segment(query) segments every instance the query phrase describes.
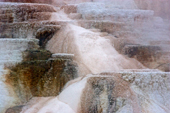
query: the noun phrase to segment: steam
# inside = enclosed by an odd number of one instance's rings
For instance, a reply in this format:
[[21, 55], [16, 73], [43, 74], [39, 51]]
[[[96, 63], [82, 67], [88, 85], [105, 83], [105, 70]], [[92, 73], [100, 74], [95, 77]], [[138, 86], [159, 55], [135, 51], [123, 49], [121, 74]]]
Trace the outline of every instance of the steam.
[[61, 5], [72, 4], [76, 4], [86, 2], [97, 2], [110, 3], [118, 6], [123, 5], [127, 7], [131, 6], [135, 6], [133, 7], [141, 9], [146, 10], [153, 10], [155, 12], [155, 16], [159, 16], [166, 19], [170, 19], [170, 1], [168, 0], [52, 0], [52, 4]]

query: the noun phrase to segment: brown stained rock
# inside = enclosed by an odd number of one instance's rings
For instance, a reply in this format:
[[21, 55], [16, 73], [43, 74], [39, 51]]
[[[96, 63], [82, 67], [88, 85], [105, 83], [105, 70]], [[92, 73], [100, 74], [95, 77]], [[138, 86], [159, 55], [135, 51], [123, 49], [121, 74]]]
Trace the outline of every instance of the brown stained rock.
[[53, 33], [57, 31], [57, 30], [61, 28], [60, 27], [57, 22], [20, 22], [16, 23], [0, 24], [1, 28], [0, 26], [0, 38], [20, 38], [18, 37], [26, 38], [30, 37], [32, 38], [36, 38], [37, 32], [41, 33], [41, 30], [43, 33], [46, 29], [48, 31], [46, 32], [51, 32]]
[[120, 53], [123, 53], [123, 48], [127, 45], [136, 45], [134, 44], [138, 45], [137, 44], [134, 39], [124, 38], [114, 38], [113, 41], [114, 48]]
[[8, 108], [5, 113], [19, 113], [23, 110], [21, 109], [25, 106], [14, 106], [16, 107]]
[[13, 37], [12, 32], [13, 34], [13, 30], [11, 25], [8, 26], [3, 23], [0, 23], [0, 27], [1, 25], [0, 30], [0, 38], [12, 38]]
[[[114, 113], [120, 109], [118, 108], [121, 108], [126, 104], [124, 103], [126, 99], [122, 98], [124, 93], [129, 89], [129, 83], [118, 77], [108, 77], [106, 74], [106, 77], [91, 77], [87, 80], [87, 84], [83, 92], [81, 103], [81, 113]], [[116, 76], [118, 75], [113, 75]], [[102, 73], [101, 75], [103, 75]]]
[[14, 19], [13, 14], [12, 13], [9, 13], [5, 14], [0, 14], [0, 22], [7, 23], [13, 23]]
[[32, 21], [42, 21], [45, 20], [43, 21], [48, 20], [51, 18], [51, 14], [53, 13], [49, 12], [29, 12], [27, 13], [16, 13], [14, 17], [14, 21], [17, 22]]
[[36, 33], [34, 34], [36, 34], [36, 38], [39, 39], [39, 45], [44, 48], [46, 44], [53, 36], [56, 32], [58, 29], [59, 31], [60, 26], [52, 25], [48, 25], [44, 26], [42, 28], [38, 29]]
[[169, 58], [170, 53], [168, 52], [159, 51], [162, 49], [158, 46], [151, 46], [135, 45], [124, 45], [122, 50], [121, 53], [128, 56], [128, 57], [137, 59], [139, 61], [144, 65], [149, 68], [152, 69], [158, 69], [165, 72], [169, 72], [170, 68], [170, 56]]
[[38, 5], [32, 4], [33, 5], [27, 4], [17, 4], [15, 8], [15, 4], [14, 3], [14, 7], [6, 5], [6, 8], [5, 6], [1, 6], [3, 4], [0, 4], [0, 15], [1, 19], [0, 17], [0, 22], [8, 23], [19, 22], [28, 21], [32, 21], [37, 20], [35, 21], [49, 20], [52, 14], [52, 12], [56, 12], [53, 8], [52, 6], [46, 5], [41, 5], [43, 6], [36, 4]]
[[170, 63], [164, 63], [160, 64], [156, 67], [154, 67], [165, 72], [170, 72]]
[[124, 54], [132, 58], [136, 58], [138, 60], [142, 63], [149, 68], [154, 69], [158, 69], [164, 71], [164, 72], [168, 72], [170, 68], [169, 66], [170, 60], [170, 52], [166, 51], [160, 51], [161, 47], [157, 46], [143, 46], [138, 44], [136, 40], [125, 38], [114, 38], [114, 44], [113, 42], [115, 48], [119, 53]]
[[[157, 102], [161, 103], [163, 102], [156, 98], [159, 95], [164, 95], [166, 98], [169, 97], [169, 75], [170, 73], [166, 73], [158, 71], [148, 72], [147, 70], [143, 70], [143, 73], [141, 70], [138, 72], [121, 72], [117, 73], [111, 72], [107, 72], [95, 75], [89, 75], [87, 81], [86, 85], [83, 91], [81, 98], [81, 103], [79, 109], [80, 109], [79, 113], [115, 113], [119, 110], [124, 109], [123, 107], [127, 105], [132, 106], [132, 111], [136, 113], [139, 111], [141, 111], [147, 107], [142, 106], [144, 102], [145, 104], [150, 99], [145, 95], [150, 95], [152, 101], [153, 97]], [[136, 91], [132, 88], [135, 86], [135, 88], [139, 88], [140, 93], [134, 92]], [[125, 110], [127, 111], [131, 111], [130, 108]], [[162, 92], [160, 93], [152, 93], [154, 92]], [[154, 94], [155, 96], [152, 95]], [[146, 99], [147, 101], [144, 100]]]
[[4, 14], [13, 13], [13, 11], [11, 9], [0, 6], [0, 14]]
[[0, 18], [1, 16], [0, 22], [9, 23], [16, 22], [31, 21], [36, 20], [38, 21], [43, 20], [49, 20], [51, 16], [52, 12], [56, 12], [56, 11], [53, 6], [42, 4], [31, 4], [15, 3], [0, 3]]
[[52, 55], [51, 52], [50, 52], [46, 50], [41, 50], [43, 49], [39, 50], [38, 49], [36, 50], [27, 50], [23, 52], [23, 57], [24, 57], [23, 61], [29, 61], [42, 60], [48, 60], [51, 56]]
[[55, 53], [57, 54], [52, 54], [52, 57], [53, 59], [58, 58], [71, 59], [73, 59], [74, 55], [74, 54], [61, 53]]
[[[44, 84], [43, 87], [40, 88], [41, 93], [46, 96], [57, 96], [62, 90], [62, 89], [68, 81], [69, 81], [76, 78], [77, 76], [77, 72], [76, 67], [72, 62], [71, 60], [67, 59], [68, 60], [64, 59], [56, 59], [52, 60], [53, 63], [51, 65], [51, 69], [47, 72], [49, 73], [45, 74], [41, 80], [41, 84]], [[52, 76], [49, 76], [50, 75]]]
[[20, 3], [2, 3], [1, 1], [0, 6], [0, 7], [2, 14], [7, 13], [6, 11], [16, 13], [21, 13], [25, 14], [23, 13], [28, 13], [33, 12], [31, 13], [38, 12], [54, 12], [56, 11], [53, 6], [45, 4], [28, 4], [24, 3], [26, 4]]
[[10, 74], [6, 75], [6, 83], [7, 83], [12, 86], [16, 94], [21, 101], [23, 103], [28, 101], [31, 97], [36, 96], [40, 97], [53, 96], [57, 96], [62, 90], [62, 89], [67, 82], [77, 77], [77, 73], [76, 66], [73, 62], [72, 59], [68, 59], [58, 58], [49, 59], [51, 55], [52, 54], [45, 50], [28, 50], [23, 54], [24, 58], [23, 62], [20, 63], [15, 66], [6, 68], [10, 69]]
[[49, 20], [51, 18], [52, 12], [37, 12], [32, 14], [32, 18], [29, 19], [29, 21], [33, 20], [40, 21], [45, 20]]
[[123, 54], [124, 54], [132, 58], [135, 58], [141, 62], [151, 62], [156, 60], [156, 52], [160, 50], [161, 50], [159, 46], [149, 46], [145, 45], [147, 46], [143, 45], [125, 45], [124, 49], [123, 50]]
[[[42, 4], [30, 4], [12, 3], [0, 3], [0, 13], [1, 11], [0, 18], [1, 16], [0, 21], [0, 38], [36, 38], [36, 35], [38, 39], [39, 38], [41, 37], [37, 35], [42, 35], [47, 36], [46, 38], [50, 39], [55, 32], [61, 27], [58, 26], [54, 26], [55, 25], [59, 25], [54, 22], [40, 22], [40, 21], [44, 20], [48, 20], [51, 18], [52, 12], [55, 12], [55, 10], [53, 6]], [[32, 21], [30, 22], [22, 22], [24, 21]], [[54, 25], [53, 26], [49, 26], [52, 25]], [[37, 22], [38, 20], [39, 22]], [[35, 22], [32, 22], [33, 21]], [[13, 23], [14, 22], [16, 23]]]
[[[114, 104], [115, 100], [115, 98], [112, 92], [113, 92], [114, 86], [114, 81], [113, 79], [109, 79], [109, 80], [105, 78], [90, 78], [87, 83], [88, 83], [87, 88], [85, 92], [83, 93], [87, 92], [86, 93], [83, 98], [81, 105], [82, 109], [82, 113], [92, 113], [109, 112], [109, 110], [108, 109]], [[104, 100], [102, 100], [102, 96], [103, 96]], [[105, 95], [102, 95], [103, 94], [105, 93]], [[105, 96], [107, 97], [104, 97]]]

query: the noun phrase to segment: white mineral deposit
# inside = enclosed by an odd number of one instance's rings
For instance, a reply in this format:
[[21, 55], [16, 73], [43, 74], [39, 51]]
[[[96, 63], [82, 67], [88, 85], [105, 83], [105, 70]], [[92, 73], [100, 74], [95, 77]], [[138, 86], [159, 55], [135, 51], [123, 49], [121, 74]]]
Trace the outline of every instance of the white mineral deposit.
[[170, 113], [170, 22], [170, 0], [46, 0], [0, 0], [0, 113]]

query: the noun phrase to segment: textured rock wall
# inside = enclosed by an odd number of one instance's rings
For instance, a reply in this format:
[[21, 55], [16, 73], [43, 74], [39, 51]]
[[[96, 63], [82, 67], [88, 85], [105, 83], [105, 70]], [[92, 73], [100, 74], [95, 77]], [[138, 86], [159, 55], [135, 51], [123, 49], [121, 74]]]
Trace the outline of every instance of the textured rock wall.
[[[137, 6], [138, 8], [146, 10], [152, 10], [154, 11], [156, 16], [159, 16], [166, 19], [170, 19], [170, 1], [168, 0], [124, 0], [126, 1], [118, 0], [40, 0], [42, 1], [34, 0], [2, 0], [2, 2], [15, 2], [32, 3], [42, 3], [55, 4], [60, 6], [61, 5], [65, 5], [71, 3], [71, 4], [74, 3], [91, 2], [111, 2], [117, 5], [123, 4], [121, 3], [125, 4], [124, 7], [131, 7], [132, 5], [136, 7]], [[136, 2], [136, 5], [135, 4]]]
[[[122, 70], [122, 72], [114, 73], [116, 72], [104, 72], [100, 74], [94, 75], [89, 74], [87, 76], [70, 81], [65, 87], [61, 94], [57, 97], [51, 98], [37, 98], [39, 99], [34, 98], [23, 108], [22, 113], [37, 112], [51, 112], [60, 111], [62, 109], [63, 113], [78, 113], [110, 113], [108, 112], [115, 113], [156, 113], [154, 112], [161, 113], [169, 113], [169, 104], [170, 106], [169, 99], [170, 99], [169, 88], [170, 84], [169, 83], [170, 78], [169, 77], [169, 73], [163, 73], [156, 70], [151, 70], [133, 70], [135, 72], [131, 72], [132, 70]], [[70, 108], [63, 104], [59, 110], [56, 105], [56, 109], [51, 108], [51, 104], [54, 105], [53, 102], [58, 103], [58, 107], [59, 105], [58, 101], [66, 103]], [[63, 110], [63, 108], [71, 109], [74, 111], [67, 112]], [[45, 104], [47, 106], [41, 106]], [[33, 107], [29, 107], [33, 105]]]
[[13, 89], [10, 85], [6, 83], [6, 75], [9, 74], [9, 71], [4, 68], [10, 66], [14, 66], [18, 63], [22, 61], [22, 52], [28, 49], [33, 49], [38, 48], [38, 40], [32, 39], [33, 40], [23, 39], [6, 39], [2, 38], [4, 39], [0, 39], [0, 54], [1, 52], [0, 59], [0, 88], [1, 92], [0, 93], [0, 112], [3, 113], [4, 113], [4, 109], [5, 110], [11, 106], [16, 105], [15, 103], [18, 103], [18, 99], [16, 95], [13, 90]]
[[[159, 46], [152, 46], [135, 44], [135, 40], [139, 37], [141, 44], [157, 44], [157, 40], [152, 39], [160, 39], [165, 41], [168, 46], [169, 42], [165, 38], [169, 39], [168, 31], [164, 28], [163, 21], [159, 18], [155, 18], [152, 11], [142, 11], [136, 7], [133, 0], [111, 0], [112, 4], [105, 4], [99, 3], [93, 4], [87, 3], [81, 3], [78, 8], [82, 10], [77, 14], [77, 4], [69, 5], [64, 4], [73, 3], [85, 2], [85, 0], [56, 1], [56, 3], [64, 6], [60, 9], [64, 8], [66, 13], [73, 13], [73, 15], [82, 15], [83, 18], [80, 17], [77, 24], [76, 20], [66, 19], [67, 15], [58, 12], [58, 16], [54, 16], [55, 22], [49, 20], [54, 12], [53, 7], [49, 5], [29, 4], [0, 3], [1, 28], [2, 38], [27, 38], [25, 39], [0, 39], [0, 50], [2, 62], [0, 62], [0, 89], [0, 111], [4, 113], [5, 107], [10, 107], [6, 112], [19, 112], [22, 110], [23, 113], [42, 113], [46, 112], [63, 113], [77, 113], [100, 112], [107, 113], [111, 112], [116, 113], [169, 113], [170, 98], [169, 87], [169, 73], [161, 72], [157, 70], [148, 70], [135, 59], [135, 58], [142, 62], [155, 61], [155, 54], [162, 52], [161, 54], [165, 54], [162, 59], [164, 62], [169, 61], [168, 52], [156, 51], [161, 49]], [[85, 75], [70, 82], [67, 82], [77, 77], [76, 65], [72, 61], [73, 55], [63, 54], [55, 54], [51, 55], [49, 51], [38, 49], [38, 42], [35, 46], [32, 42], [25, 44], [19, 42], [27, 41], [29, 37], [39, 39], [39, 45], [43, 48], [45, 47], [53, 53], [62, 52], [75, 54], [74, 60], [78, 63], [79, 69], [79, 76]], [[122, 55], [117, 52], [114, 47], [115, 42], [119, 46], [124, 46], [121, 48], [127, 56]], [[21, 105], [32, 98], [25, 107], [21, 106], [12, 107], [14, 105]], [[17, 65], [9, 65], [12, 60], [17, 60]], [[128, 38], [121, 44], [116, 40]], [[8, 71], [3, 70], [4, 62], [8, 62], [5, 66]], [[149, 24], [150, 20], [156, 22], [156, 24]], [[58, 24], [63, 25], [60, 30]], [[47, 96], [55, 96], [59, 94], [57, 98]], [[154, 28], [152, 33], [150, 25]], [[94, 2], [98, 2], [98, 0], [91, 0]], [[107, 71], [117, 71], [113, 73]], [[33, 30], [33, 33], [27, 32]], [[76, 25], [84, 26], [83, 28]], [[20, 54], [15, 56], [15, 53]], [[141, 34], [139, 36], [135, 33]], [[128, 70], [121, 70], [123, 69], [130, 69]], [[105, 0], [100, 0], [104, 2]], [[21, 63], [22, 58], [24, 58]], [[33, 97], [38, 96], [38, 98]]]
[[[76, 75], [76, 68], [75, 70], [76, 65], [72, 64], [72, 60], [69, 58], [60, 57], [60, 58], [51, 58], [51, 54], [43, 50], [39, 50], [39, 45], [43, 48], [47, 42], [54, 34], [60, 27], [58, 22], [46, 21], [51, 19], [52, 16], [56, 17], [55, 12], [56, 11], [54, 7], [50, 5], [46, 4], [12, 3], [6, 2], [0, 2], [0, 63], [0, 113], [4, 113], [7, 108], [12, 107], [16, 105], [21, 105], [27, 101], [34, 96], [50, 96], [54, 95], [55, 96], [61, 91], [64, 84], [72, 78], [73, 79]], [[21, 107], [13, 107], [18, 111]], [[7, 112], [10, 112], [13, 108], [9, 108]], [[50, 87], [55, 87], [53, 91]], [[73, 72], [75, 76], [73, 78]], [[52, 59], [48, 60], [50, 58]], [[55, 86], [60, 86], [56, 87]]]
[[[169, 105], [168, 98], [170, 97], [169, 90], [169, 73], [164, 73], [153, 71], [155, 72], [128, 72], [124, 71], [126, 72], [114, 73], [102, 73], [99, 75], [88, 75], [87, 78], [81, 79], [81, 83], [85, 85], [85, 87], [83, 86], [81, 90], [79, 88], [76, 89], [76, 85], [75, 84], [73, 80], [72, 84], [65, 89], [59, 96], [59, 100], [67, 103], [72, 107], [75, 112], [82, 113], [99, 113], [97, 112], [108, 113], [110, 112], [115, 113], [154, 113], [157, 109], [157, 112], [164, 113], [168, 113]], [[71, 103], [68, 98], [66, 99], [62, 97], [66, 97], [67, 93], [73, 87], [75, 87], [75, 91], [69, 93], [77, 93], [77, 98], [78, 97], [81, 97], [78, 99], [74, 99], [76, 100], [74, 104], [74, 105], [72, 104]], [[82, 89], [82, 94], [77, 92], [81, 91]], [[80, 102], [82, 103], [80, 104], [75, 105], [76, 104], [75, 103], [79, 103]], [[165, 98], [168, 99], [168, 100], [164, 100]], [[79, 94], [82, 96], [78, 96]], [[159, 83], [158, 81], [159, 78]]]
[[[48, 38], [51, 38], [52, 36], [59, 28], [55, 22], [43, 22], [41, 21], [49, 20], [55, 12], [56, 11], [53, 6], [42, 4], [31, 4], [5, 3], [0, 3], [0, 26], [0, 38], [36, 38], [40, 39], [40, 37], [42, 37], [41, 44], [43, 39], [45, 42], [47, 37]], [[45, 38], [41, 35], [44, 35], [46, 38]]]
[[[159, 67], [159, 69], [168, 71], [169, 62], [169, 58], [167, 54], [168, 52], [169, 51], [165, 48], [169, 48], [169, 31], [168, 27], [169, 27], [168, 23], [164, 22], [160, 17], [154, 17], [154, 12], [150, 10], [131, 9], [123, 8], [123, 9], [113, 4], [107, 5], [109, 4], [99, 3], [82, 3], [77, 5], [77, 11], [82, 14], [82, 16], [83, 20], [78, 20], [79, 25], [87, 29], [94, 28], [92, 27], [99, 29], [103, 32], [106, 32], [113, 35], [114, 36], [107, 39], [112, 40], [112, 44], [113, 44], [115, 49], [120, 53], [124, 53], [125, 48], [130, 54], [132, 54], [133, 50], [136, 55], [132, 58], [135, 58], [149, 68], [155, 68]], [[135, 50], [135, 46], [137, 48], [143, 47], [141, 46], [145, 47], [139, 50]], [[151, 49], [152, 47], [156, 49]], [[144, 49], [144, 48], [148, 48], [149, 49]], [[161, 52], [164, 51], [166, 52]]]
[[40, 96], [38, 97], [44, 96], [42, 97], [49, 96], [57, 96], [61, 91], [64, 86], [68, 81], [73, 79], [77, 77], [77, 72], [75, 63], [74, 65], [71, 58], [64, 58], [64, 56], [60, 58], [55, 57], [57, 58], [48, 59], [51, 57], [51, 53], [47, 51], [43, 50], [28, 50], [23, 53], [24, 58], [22, 62], [17, 64], [16, 66], [8, 67], [5, 68], [10, 69], [10, 73], [6, 76], [6, 83], [7, 83], [12, 86], [16, 94], [22, 103], [23, 103], [27, 102], [30, 98]]

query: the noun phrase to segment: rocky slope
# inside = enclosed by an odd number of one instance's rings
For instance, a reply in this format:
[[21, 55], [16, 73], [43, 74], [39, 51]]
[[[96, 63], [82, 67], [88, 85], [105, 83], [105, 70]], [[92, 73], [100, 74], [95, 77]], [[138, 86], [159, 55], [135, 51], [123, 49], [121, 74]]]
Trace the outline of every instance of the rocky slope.
[[[56, 22], [50, 21], [46, 21], [59, 15], [54, 7], [49, 5], [41, 4], [5, 3], [0, 2], [0, 7], [0, 40], [0, 54], [1, 52], [0, 61], [0, 85], [0, 91], [1, 89], [0, 96], [0, 112], [4, 113], [7, 109], [7, 108], [18, 105], [22, 105], [35, 96], [57, 96], [64, 86], [68, 81], [77, 77], [77, 66], [72, 60], [73, 55], [65, 54], [56, 54], [52, 55], [52, 53], [44, 49], [47, 42], [50, 40], [57, 30], [59, 30], [61, 26]], [[49, 86], [51, 85], [53, 88], [53, 85], [57, 87], [54, 89]], [[41, 14], [41, 16], [38, 15]]]
[[90, 2], [84, 1], [63, 1], [55, 1], [55, 6], [45, 4], [29, 3], [20, 3], [0, 2], [0, 44], [1, 61], [0, 64], [0, 113], [44, 113], [48, 112], [53, 113], [126, 113], [170, 113], [170, 74], [169, 72], [170, 68], [169, 49], [170, 44], [169, 25], [165, 20], [160, 17], [155, 17], [153, 10], [142, 10], [138, 8], [141, 3], [131, 0], [124, 2], [121, 0], [114, 0], [104, 3], [100, 1], [96, 0]]
[[117, 5], [121, 4], [122, 6], [122, 3], [125, 4], [126, 7], [128, 7], [133, 4], [135, 4], [135, 7], [138, 7], [139, 9], [148, 10], [153, 10], [155, 12], [155, 16], [161, 17], [166, 19], [170, 19], [170, 12], [169, 10], [170, 4], [169, 0], [133, 0], [135, 1], [131, 0], [118, 0], [120, 1], [116, 0], [40, 0], [42, 1], [36, 0], [0, 0], [2, 2], [15, 2], [32, 3], [46, 3], [51, 4], [55, 5], [54, 4], [58, 6], [69, 4], [75, 4], [85, 2], [112, 2], [112, 4], [116, 4]]

